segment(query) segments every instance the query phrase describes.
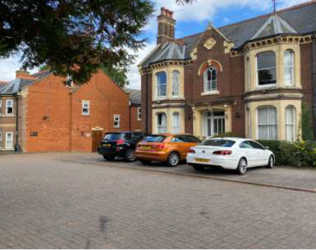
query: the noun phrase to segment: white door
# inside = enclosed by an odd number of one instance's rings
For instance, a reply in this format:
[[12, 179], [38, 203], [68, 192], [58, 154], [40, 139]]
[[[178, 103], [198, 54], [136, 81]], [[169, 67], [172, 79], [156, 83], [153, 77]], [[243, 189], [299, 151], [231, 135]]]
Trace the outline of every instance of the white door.
[[6, 149], [13, 149], [13, 133], [11, 132], [7, 132], [6, 135]]
[[204, 118], [204, 136], [207, 137], [212, 137], [218, 134], [225, 133], [225, 115], [224, 111], [216, 111], [214, 112], [209, 112], [205, 113]]

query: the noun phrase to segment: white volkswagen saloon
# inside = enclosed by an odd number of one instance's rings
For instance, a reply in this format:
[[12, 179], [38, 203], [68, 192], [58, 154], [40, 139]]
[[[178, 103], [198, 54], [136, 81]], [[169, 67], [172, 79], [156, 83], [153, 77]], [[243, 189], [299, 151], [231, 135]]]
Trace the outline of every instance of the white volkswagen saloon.
[[192, 166], [195, 170], [200, 171], [213, 166], [216, 166], [231, 170], [235, 170], [241, 175], [245, 174], [248, 168], [264, 166], [270, 168], [274, 168], [275, 156], [272, 151], [253, 140], [241, 138], [215, 138], [213, 139], [209, 139], [196, 146], [191, 148], [187, 156], [187, 163]]

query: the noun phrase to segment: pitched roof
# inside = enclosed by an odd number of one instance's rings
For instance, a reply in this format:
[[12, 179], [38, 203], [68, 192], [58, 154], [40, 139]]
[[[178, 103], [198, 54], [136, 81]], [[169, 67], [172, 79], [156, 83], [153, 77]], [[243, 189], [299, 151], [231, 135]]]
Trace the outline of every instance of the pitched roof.
[[23, 88], [27, 86], [32, 84], [35, 80], [26, 79], [16, 78], [16, 79], [12, 81], [7, 84], [2, 88], [0, 88], [0, 95], [12, 95], [17, 93]]
[[[276, 16], [272, 13], [236, 23], [217, 28], [222, 34], [235, 44], [235, 49], [242, 47], [245, 42], [257, 39], [282, 34], [300, 34], [302, 35], [316, 32], [316, 0], [313, 0], [308, 2], [281, 10], [277, 11]], [[182, 59], [190, 59], [190, 54], [204, 32], [195, 34], [181, 38], [166, 43], [151, 54], [142, 64], [142, 68], [147, 68], [150, 64], [170, 59], [177, 60]], [[179, 58], [178, 54], [174, 51], [183, 51], [184, 58]], [[171, 55], [176, 55], [171, 59]], [[178, 45], [179, 41], [182, 45]]]
[[124, 89], [124, 90], [128, 95], [129, 93], [129, 98], [131, 103], [134, 104], [141, 104], [141, 90], [133, 89]]

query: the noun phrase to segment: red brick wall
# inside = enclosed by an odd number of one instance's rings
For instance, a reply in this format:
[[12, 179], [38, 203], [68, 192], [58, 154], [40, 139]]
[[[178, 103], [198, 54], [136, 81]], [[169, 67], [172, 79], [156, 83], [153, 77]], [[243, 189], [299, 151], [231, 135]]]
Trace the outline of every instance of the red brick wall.
[[130, 125], [132, 126], [129, 128], [133, 131], [138, 131], [142, 130], [142, 121], [140, 120], [138, 120], [138, 108], [141, 108], [141, 105], [133, 105], [130, 107], [131, 117], [130, 115], [131, 119]]
[[[92, 130], [95, 128], [103, 128], [103, 133], [111, 131], [120, 131], [129, 129], [129, 99], [127, 94], [110, 80], [103, 72], [99, 72], [92, 77], [91, 81], [78, 89], [70, 89], [64, 86], [63, 82], [64, 78], [50, 76], [29, 87], [29, 92], [27, 98], [25, 140], [25, 150], [29, 152], [68, 151], [91, 152], [92, 148]], [[90, 101], [90, 116], [82, 116], [82, 100]], [[120, 128], [113, 128], [113, 114], [120, 114], [121, 122]], [[30, 135], [31, 132], [37, 132], [38, 136], [35, 137]]]

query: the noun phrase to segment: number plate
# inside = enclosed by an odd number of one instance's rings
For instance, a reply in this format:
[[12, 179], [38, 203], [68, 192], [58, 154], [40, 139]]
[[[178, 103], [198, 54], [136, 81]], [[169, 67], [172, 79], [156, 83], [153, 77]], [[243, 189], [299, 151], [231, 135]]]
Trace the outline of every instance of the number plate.
[[109, 147], [107, 148], [111, 147], [111, 144], [104, 144], [104, 147]]
[[150, 150], [152, 148], [148, 146], [143, 146], [142, 148], [146, 150]]
[[195, 161], [201, 163], [208, 163], [211, 161], [208, 159], [195, 158]]

